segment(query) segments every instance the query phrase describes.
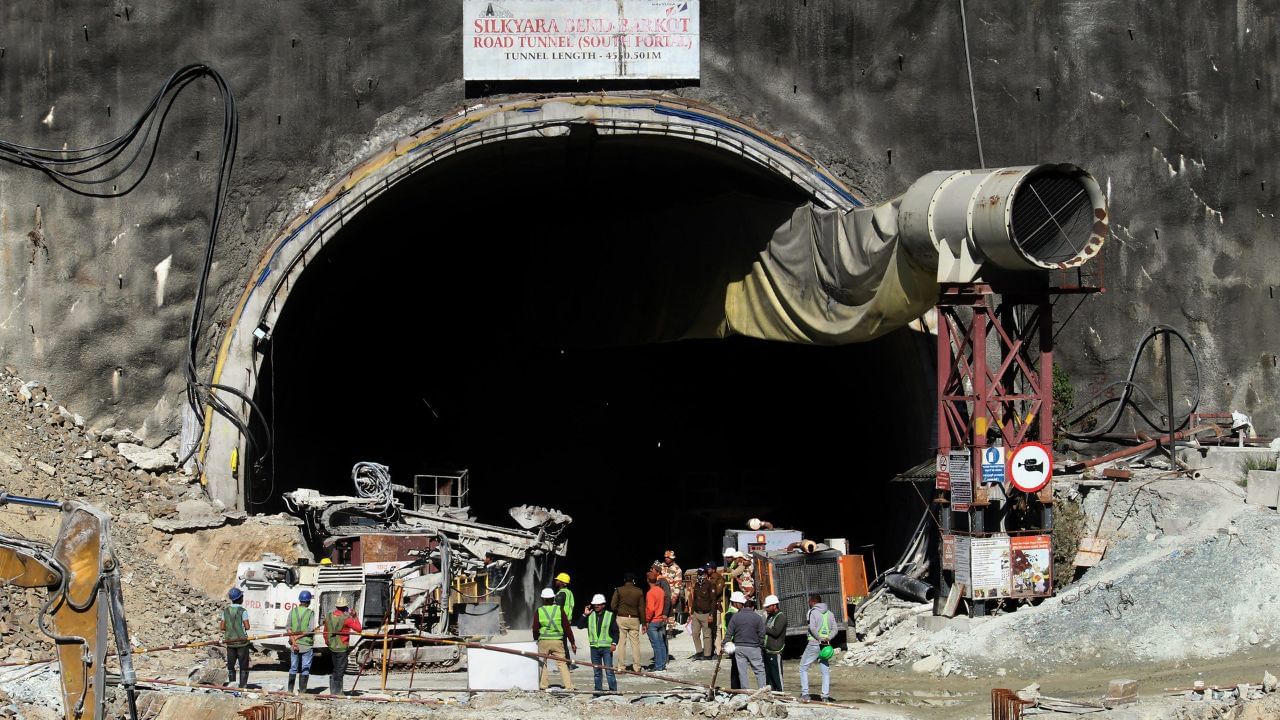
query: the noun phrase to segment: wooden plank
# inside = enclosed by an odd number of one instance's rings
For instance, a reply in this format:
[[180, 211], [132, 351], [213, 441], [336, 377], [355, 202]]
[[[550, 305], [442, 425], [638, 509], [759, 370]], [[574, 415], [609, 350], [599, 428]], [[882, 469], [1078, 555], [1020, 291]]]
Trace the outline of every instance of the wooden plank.
[[1108, 541], [1103, 538], [1086, 536], [1081, 539], [1079, 548], [1073, 562], [1074, 567], [1093, 567], [1100, 561], [1105, 553]]
[[955, 583], [952, 586], [940, 614], [945, 617], [954, 617], [957, 611], [960, 601], [964, 594], [965, 586], [963, 583]]

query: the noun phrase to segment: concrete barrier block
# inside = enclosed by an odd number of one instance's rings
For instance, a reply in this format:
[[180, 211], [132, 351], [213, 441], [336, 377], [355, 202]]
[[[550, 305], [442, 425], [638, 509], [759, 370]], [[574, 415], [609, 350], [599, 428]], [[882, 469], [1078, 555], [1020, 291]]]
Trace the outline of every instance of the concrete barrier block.
[[1247, 494], [1246, 503], [1253, 505], [1258, 505], [1273, 508], [1280, 506], [1280, 471], [1249, 470], [1247, 481]]

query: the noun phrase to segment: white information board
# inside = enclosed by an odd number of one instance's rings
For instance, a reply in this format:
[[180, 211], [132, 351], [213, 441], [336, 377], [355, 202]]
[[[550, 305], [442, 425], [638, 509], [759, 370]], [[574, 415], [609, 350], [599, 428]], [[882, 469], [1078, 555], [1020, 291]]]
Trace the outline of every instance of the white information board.
[[465, 80], [696, 79], [700, 77], [699, 0], [463, 0], [463, 67]]
[[980, 599], [1003, 598], [1010, 596], [1011, 572], [1011, 550], [1009, 537], [1005, 535], [982, 538], [972, 538], [970, 543], [971, 561], [971, 573], [969, 589], [970, 597]]

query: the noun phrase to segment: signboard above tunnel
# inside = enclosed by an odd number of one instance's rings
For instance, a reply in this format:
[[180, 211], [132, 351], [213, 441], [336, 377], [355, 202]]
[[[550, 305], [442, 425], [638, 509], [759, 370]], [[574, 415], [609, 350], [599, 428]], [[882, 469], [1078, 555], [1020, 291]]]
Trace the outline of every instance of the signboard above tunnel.
[[464, 0], [464, 80], [611, 80], [666, 79], [695, 80], [700, 78], [699, 0]]

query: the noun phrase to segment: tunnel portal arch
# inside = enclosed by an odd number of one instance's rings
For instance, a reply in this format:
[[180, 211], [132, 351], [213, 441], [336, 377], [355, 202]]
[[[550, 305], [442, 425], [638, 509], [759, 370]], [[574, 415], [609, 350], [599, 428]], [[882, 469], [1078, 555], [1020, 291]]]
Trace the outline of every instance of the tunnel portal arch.
[[[649, 136], [698, 144], [748, 161], [793, 184], [819, 207], [847, 211], [865, 202], [818, 162], [789, 144], [709, 107], [666, 96], [626, 96], [594, 95], [542, 97], [475, 106], [394, 141], [392, 145], [348, 172], [270, 241], [230, 319], [215, 362], [213, 382], [238, 388], [247, 397], [253, 398], [263, 358], [255, 349], [261, 334], [270, 332], [306, 267], [352, 218], [390, 188], [435, 163], [484, 146], [524, 139], [560, 137], [569, 134], [574, 126], [590, 125], [601, 136]], [[246, 442], [236, 425], [207, 410], [205, 430], [199, 441], [201, 480], [211, 496], [230, 508], [245, 508]], [[247, 404], [233, 398], [228, 401], [248, 418]]]

